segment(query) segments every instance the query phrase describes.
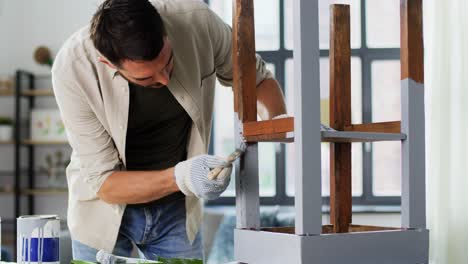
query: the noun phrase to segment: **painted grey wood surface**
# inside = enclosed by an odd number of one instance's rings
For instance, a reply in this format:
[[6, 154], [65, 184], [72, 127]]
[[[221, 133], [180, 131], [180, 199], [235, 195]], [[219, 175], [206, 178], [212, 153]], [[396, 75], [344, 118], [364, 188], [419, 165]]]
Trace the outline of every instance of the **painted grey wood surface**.
[[322, 204], [321, 189], [321, 159], [320, 110], [319, 52], [318, 13], [318, 1], [295, 0], [293, 9], [294, 27], [294, 113], [295, 158], [293, 166], [295, 167], [295, 182], [296, 234], [321, 234], [321, 208]]
[[[339, 131], [321, 131], [321, 142], [365, 142], [388, 141], [400, 141], [406, 139], [406, 135], [402, 133], [391, 133], [369, 132], [361, 132]], [[294, 132], [288, 132], [283, 140], [261, 141], [264, 142], [273, 142], [290, 143], [295, 142]]]
[[[258, 163], [258, 143], [253, 144], [249, 144], [242, 158], [238, 159], [235, 163], [236, 187], [236, 224], [237, 228], [260, 228], [259, 203], [259, 186]], [[235, 131], [242, 131], [239, 126], [241, 126], [240, 121], [236, 117], [234, 121], [235, 123]], [[236, 132], [235, 141], [236, 146], [241, 145], [241, 140], [240, 135]]]
[[322, 142], [364, 142], [387, 141], [398, 141], [406, 139], [406, 135], [399, 133], [384, 133], [362, 132], [335, 131], [321, 131], [322, 138]]
[[235, 239], [240, 242], [235, 245], [236, 254], [239, 262], [260, 264], [267, 263], [286, 263], [305, 264], [316, 263], [339, 264], [349, 263], [370, 264], [410, 264], [427, 263], [429, 234], [427, 230], [413, 230], [391, 231], [370, 232], [335, 234], [304, 236], [299, 236], [292, 234], [284, 234], [243, 230], [235, 230]]
[[245, 263], [259, 264], [268, 263], [289, 263], [300, 264], [302, 263], [301, 256], [301, 243], [300, 236], [292, 234], [292, 235], [267, 232], [252, 232], [245, 230], [236, 229], [234, 232], [235, 245], [234, 249], [236, 260]]
[[402, 210], [402, 227], [425, 228], [426, 224], [425, 182], [425, 135], [424, 92], [424, 85], [416, 82], [410, 79], [406, 79], [401, 81], [401, 108], [402, 118], [401, 125], [402, 133], [407, 134], [407, 139], [402, 142], [402, 191], [401, 198], [402, 202], [401, 206]]

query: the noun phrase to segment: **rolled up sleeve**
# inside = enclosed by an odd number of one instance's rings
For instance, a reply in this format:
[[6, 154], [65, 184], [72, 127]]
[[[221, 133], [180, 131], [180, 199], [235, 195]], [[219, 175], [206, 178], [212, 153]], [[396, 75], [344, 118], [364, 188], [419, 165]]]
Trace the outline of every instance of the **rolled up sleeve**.
[[[209, 15], [210, 34], [212, 39], [214, 51], [216, 75], [220, 83], [225, 86], [232, 86], [233, 79], [232, 48], [232, 31], [231, 27], [222, 21], [223, 20], [211, 10], [209, 11], [210, 17]], [[257, 85], [266, 79], [274, 78], [273, 74], [266, 68], [266, 64], [260, 55], [256, 54], [256, 83]]]
[[121, 164], [117, 150], [111, 137], [87, 102], [80, 88], [79, 83], [70, 78], [66, 78], [66, 81], [56, 74], [53, 74], [53, 82], [54, 92], [64, 125], [66, 129], [69, 143], [73, 149], [74, 154], [79, 158], [79, 178], [71, 179], [73, 184], [74, 192], [79, 192], [82, 199], [90, 199], [97, 198], [97, 193], [108, 176], [112, 174], [115, 170], [120, 170]]

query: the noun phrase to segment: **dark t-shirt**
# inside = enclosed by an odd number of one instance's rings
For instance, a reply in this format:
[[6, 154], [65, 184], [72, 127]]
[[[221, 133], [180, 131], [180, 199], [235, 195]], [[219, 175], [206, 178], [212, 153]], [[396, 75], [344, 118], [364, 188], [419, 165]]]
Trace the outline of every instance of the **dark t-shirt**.
[[127, 170], [131, 171], [140, 170], [159, 170], [168, 168], [174, 166], [179, 162], [185, 159], [187, 154], [186, 149], [188, 137], [192, 122], [191, 119], [187, 113], [170, 92], [167, 87], [159, 88], [148, 88], [129, 83], [130, 95], [130, 99], [128, 123], [126, 143], [126, 160]]

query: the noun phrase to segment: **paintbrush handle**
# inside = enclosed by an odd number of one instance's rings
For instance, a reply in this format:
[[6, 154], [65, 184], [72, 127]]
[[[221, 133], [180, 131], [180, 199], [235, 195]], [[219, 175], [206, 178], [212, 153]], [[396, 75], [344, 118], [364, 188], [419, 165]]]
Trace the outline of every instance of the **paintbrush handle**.
[[[209, 172], [208, 177], [209, 180], [213, 180], [216, 179], [216, 178], [223, 169], [223, 167], [219, 167], [215, 168]], [[238, 150], [236, 150], [227, 157], [227, 162], [230, 163], [234, 162], [242, 153], [242, 151]]]
[[222, 170], [224, 168], [220, 167], [216, 167], [218, 168], [215, 168], [209, 172], [208, 177], [209, 180], [214, 180], [219, 174]]
[[236, 150], [227, 157], [227, 161], [230, 163], [234, 162], [242, 153], [240, 150]]

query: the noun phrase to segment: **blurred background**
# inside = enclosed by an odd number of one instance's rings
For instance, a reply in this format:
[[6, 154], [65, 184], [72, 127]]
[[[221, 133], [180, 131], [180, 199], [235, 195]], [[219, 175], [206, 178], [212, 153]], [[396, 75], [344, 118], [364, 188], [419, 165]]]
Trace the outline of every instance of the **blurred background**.
[[[0, 126], [0, 216], [2, 220], [2, 245], [4, 259], [13, 253], [15, 240], [14, 225], [16, 216], [26, 214], [58, 214], [62, 220], [64, 238], [62, 258], [70, 257], [69, 243], [66, 239], [67, 188], [64, 172], [71, 150], [67, 142], [52, 91], [48, 51], [52, 60], [68, 36], [88, 23], [100, 0], [0, 0]], [[453, 251], [451, 241], [468, 242], [464, 232], [456, 239], [445, 235], [450, 233], [448, 216], [453, 216], [460, 225], [466, 217], [457, 206], [467, 199], [461, 195], [466, 166], [466, 154], [461, 146], [466, 146], [463, 132], [467, 132], [462, 116], [466, 97], [466, 55], [468, 21], [461, 13], [468, 10], [468, 4], [462, 0], [438, 1], [425, 1], [426, 89], [426, 104], [428, 195], [429, 224], [437, 229], [431, 236], [437, 235], [438, 241], [448, 241], [439, 247], [431, 245], [432, 255], [443, 263], [465, 263], [466, 256]], [[319, 0], [321, 117], [323, 123], [328, 124], [329, 84], [329, 4], [342, 3], [351, 5], [352, 90], [352, 123], [393, 121], [400, 120], [400, 21], [398, 0]], [[399, 141], [376, 143], [353, 143], [352, 152], [353, 223], [386, 226], [399, 226], [401, 182]], [[283, 88], [287, 99], [289, 115], [293, 115], [293, 41], [292, 0], [255, 0], [255, 18], [256, 48]], [[270, 226], [294, 225], [294, 181], [294, 144], [259, 143], [260, 189], [262, 209], [262, 224]], [[207, 263], [220, 263], [232, 260], [232, 230], [235, 224], [234, 179], [222, 198], [206, 204], [204, 227]], [[234, 149], [233, 96], [231, 89], [217, 85], [210, 153], [226, 156]], [[329, 145], [322, 143], [322, 171], [323, 221], [328, 223], [329, 169]], [[208, 5], [229, 25], [232, 20], [232, 0], [205, 0]], [[441, 185], [440, 179], [443, 174], [446, 179], [452, 179], [448, 185]], [[447, 141], [442, 138], [455, 138], [462, 141]], [[455, 210], [445, 211], [447, 205]]]

